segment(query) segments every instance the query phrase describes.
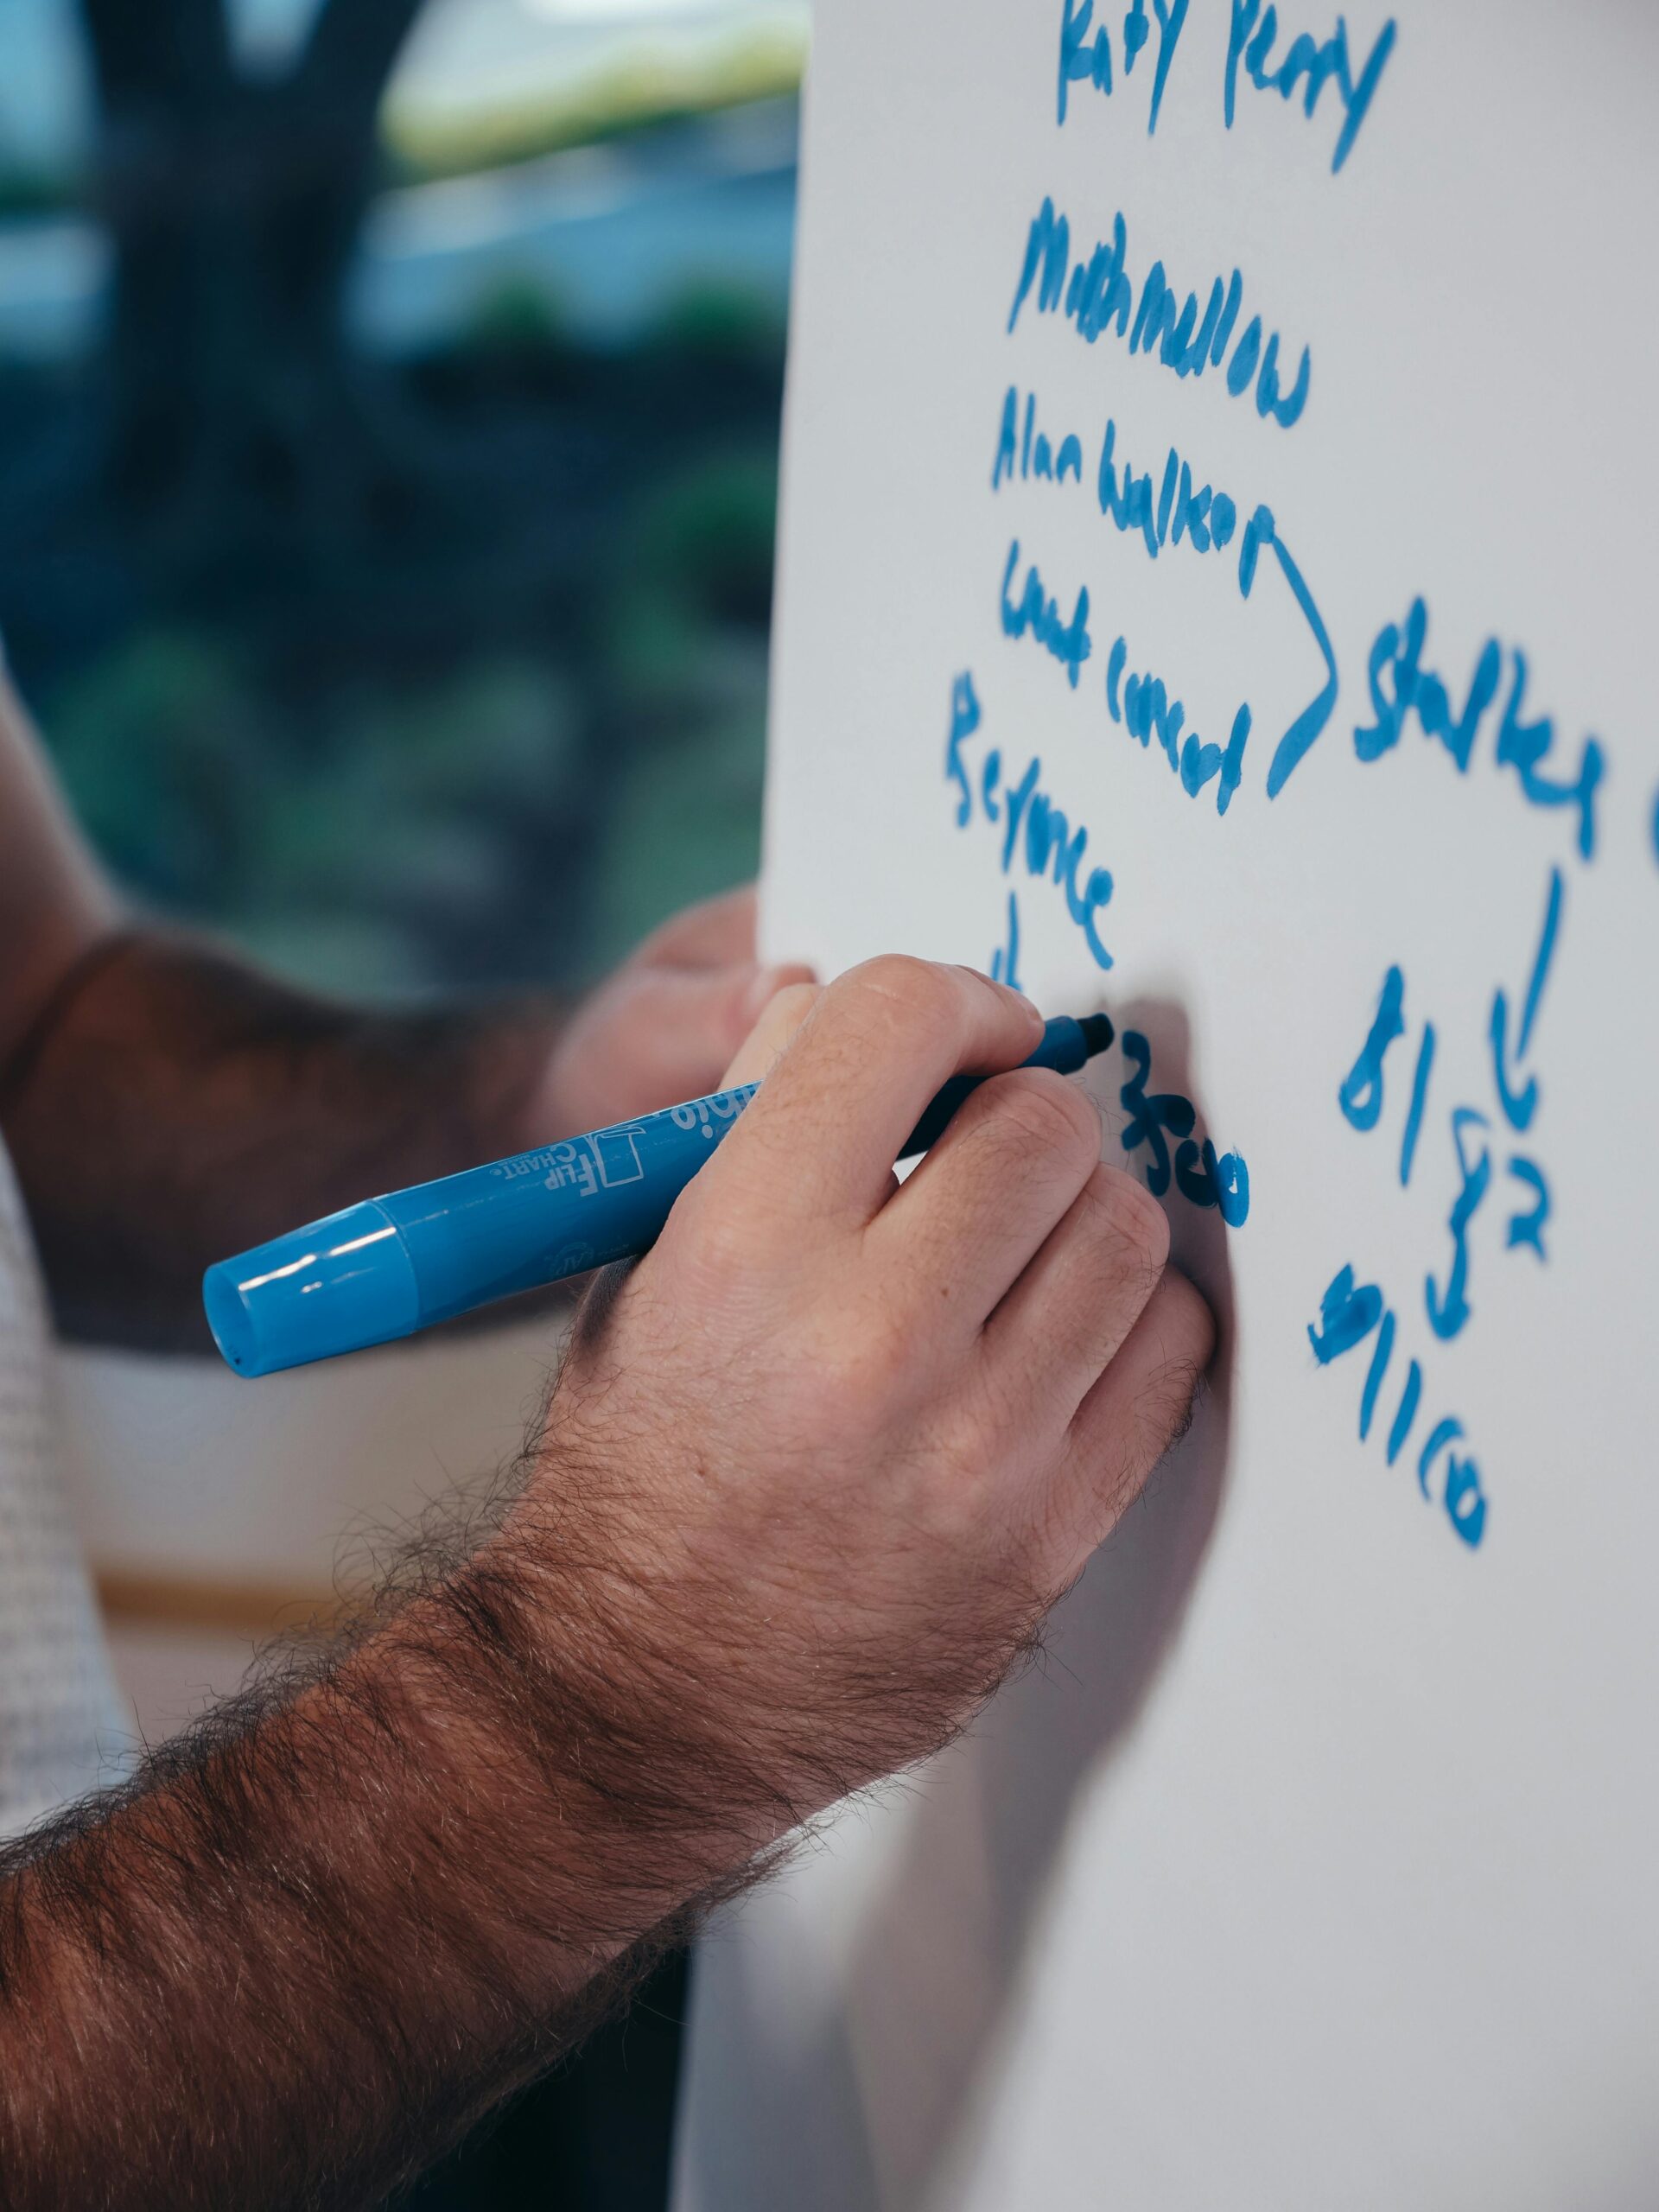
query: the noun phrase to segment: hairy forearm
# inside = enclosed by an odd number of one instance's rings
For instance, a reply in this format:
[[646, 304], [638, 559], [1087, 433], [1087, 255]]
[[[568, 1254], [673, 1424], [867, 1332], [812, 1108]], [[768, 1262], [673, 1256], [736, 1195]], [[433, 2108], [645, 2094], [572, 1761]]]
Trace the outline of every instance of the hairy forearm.
[[60, 1325], [73, 1334], [155, 1347], [206, 1345], [199, 1293], [201, 1270], [213, 1260], [375, 1192], [454, 1171], [528, 1141], [524, 1122], [559, 1027], [551, 1002], [527, 1000], [471, 1009], [365, 1014], [313, 999], [262, 976], [213, 948], [188, 938], [141, 931], [97, 950], [0, 1076], [0, 1119], [24, 1192]]
[[447, 2145], [487, 2105], [550, 2063], [691, 1918], [691, 1900], [726, 1891], [788, 1809], [747, 1798], [722, 1770], [716, 1732], [694, 1725], [695, 1697], [664, 1703], [674, 1650], [638, 1610], [631, 1583], [594, 1572], [581, 1491], [559, 1478], [573, 1557], [549, 1567], [546, 1532], [508, 1523], [476, 1556], [296, 1689], [252, 1694], [158, 1757], [137, 1787], [15, 1847], [0, 1881], [0, 2198], [10, 2208], [340, 2206], [365, 2203]]
[[[1139, 1183], [1098, 1163], [1098, 1119], [1058, 1076], [1018, 1068], [981, 1086], [915, 1176], [894, 1191], [887, 1166], [927, 1096], [954, 1071], [1017, 1062], [1035, 1033], [1035, 1007], [970, 972], [887, 959], [826, 989], [776, 1061], [740, 1056], [731, 1079], [765, 1077], [760, 1094], [635, 1267], [606, 1272], [582, 1310], [522, 1494], [458, 1567], [429, 1567], [399, 1602], [306, 1681], [162, 1754], [135, 1791], [38, 1838], [0, 1876], [0, 2191], [15, 2208], [350, 2206], [385, 2186], [569, 2041], [589, 1993], [620, 1982], [649, 1945], [765, 1866], [801, 1820], [948, 1742], [1031, 1646], [1044, 1611], [1141, 1486], [1183, 1417], [1213, 1338], [1198, 1294], [1162, 1268], [1168, 1230]], [[931, 1036], [932, 1058], [897, 1086], [885, 1071]]]

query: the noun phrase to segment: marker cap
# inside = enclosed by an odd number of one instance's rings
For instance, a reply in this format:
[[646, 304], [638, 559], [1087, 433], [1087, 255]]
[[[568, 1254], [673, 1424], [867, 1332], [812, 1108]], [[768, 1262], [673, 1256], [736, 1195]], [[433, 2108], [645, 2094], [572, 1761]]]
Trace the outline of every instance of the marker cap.
[[258, 1376], [409, 1334], [420, 1324], [421, 1304], [416, 1276], [399, 1229], [378, 1202], [369, 1199], [208, 1268], [203, 1281], [204, 1304], [215, 1341], [230, 1366], [245, 1376]]

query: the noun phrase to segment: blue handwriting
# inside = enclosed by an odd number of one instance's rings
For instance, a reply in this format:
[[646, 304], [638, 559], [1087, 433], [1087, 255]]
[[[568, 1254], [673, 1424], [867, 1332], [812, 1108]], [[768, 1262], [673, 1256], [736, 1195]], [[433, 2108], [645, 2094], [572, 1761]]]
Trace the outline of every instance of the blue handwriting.
[[1062, 436], [1057, 450], [1046, 433], [1035, 430], [1035, 393], [1027, 394], [1021, 435], [1017, 386], [1010, 385], [1006, 396], [992, 480], [993, 491], [998, 488], [1006, 477], [1065, 481], [1069, 469], [1075, 481], [1082, 481], [1083, 447], [1075, 433]]
[[1305, 345], [1294, 385], [1287, 393], [1281, 386], [1279, 333], [1264, 334], [1260, 315], [1254, 315], [1233, 343], [1243, 282], [1236, 268], [1224, 289], [1219, 276], [1213, 280], [1201, 318], [1196, 293], [1189, 292], [1180, 306], [1160, 260], [1154, 261], [1141, 283], [1137, 302], [1132, 280], [1126, 272], [1127, 229], [1122, 212], [1115, 215], [1112, 244], [1096, 243], [1088, 259], [1071, 262], [1070, 222], [1046, 196], [1028, 232], [1026, 251], [1007, 327], [1011, 334], [1034, 284], [1039, 313], [1060, 309], [1091, 346], [1113, 325], [1119, 338], [1127, 337], [1130, 353], [1154, 353], [1179, 377], [1202, 376], [1206, 366], [1219, 367], [1232, 346], [1224, 378], [1230, 394], [1237, 397], [1255, 381], [1257, 413], [1288, 429], [1300, 418], [1306, 403], [1311, 370], [1310, 351]]
[[1332, 160], [1332, 173], [1340, 171], [1363, 124], [1395, 39], [1397, 26], [1392, 17], [1384, 23], [1357, 79], [1353, 73], [1344, 19], [1338, 16], [1334, 33], [1320, 42], [1304, 31], [1294, 38], [1276, 67], [1269, 60], [1278, 31], [1277, 9], [1259, 0], [1233, 0], [1224, 91], [1224, 121], [1230, 130], [1234, 123], [1237, 78], [1241, 61], [1248, 81], [1261, 92], [1275, 91], [1288, 103], [1300, 80], [1304, 80], [1303, 112], [1311, 120], [1327, 83], [1334, 82], [1344, 115]]
[[1033, 563], [1028, 566], [1025, 582], [1017, 599], [1010, 594], [1020, 556], [1020, 541], [1014, 538], [1011, 543], [1001, 593], [1000, 607], [1002, 632], [1012, 639], [1030, 632], [1066, 670], [1071, 686], [1076, 690], [1082, 664], [1093, 650], [1087, 626], [1090, 600], [1086, 586], [1079, 588], [1070, 620], [1063, 621], [1057, 600], [1046, 595], [1039, 571]]
[[1323, 730], [1335, 707], [1338, 688], [1338, 667], [1329, 633], [1299, 567], [1278, 533], [1274, 518], [1266, 505], [1259, 505], [1247, 524], [1242, 539], [1238, 574], [1241, 594], [1248, 599], [1253, 588], [1258, 556], [1263, 544], [1270, 549], [1297, 609], [1307, 625], [1324, 663], [1325, 680], [1319, 690], [1291, 721], [1276, 743], [1266, 780], [1267, 796], [1274, 799]]
[[[1067, 118], [1069, 89], [1075, 83], [1089, 83], [1102, 95], [1109, 96], [1113, 90], [1110, 38], [1104, 20], [1090, 34], [1093, 18], [1093, 0], [1062, 0], [1058, 94], [1058, 121], [1063, 127]], [[1188, 0], [1153, 0], [1160, 38], [1149, 105], [1148, 135], [1154, 133], [1166, 81], [1187, 13]], [[1128, 79], [1151, 32], [1144, 0], [1132, 0], [1122, 24], [1122, 76]]]
[[[1097, 499], [1103, 513], [1122, 532], [1139, 534], [1151, 558], [1166, 544], [1187, 539], [1198, 554], [1227, 547], [1234, 535], [1237, 509], [1230, 496], [1213, 493], [1207, 484], [1194, 493], [1190, 468], [1173, 447], [1168, 453], [1155, 505], [1150, 472], [1136, 477], [1126, 461], [1120, 477], [1115, 461], [1116, 423], [1108, 419], [1097, 474]], [[1338, 689], [1338, 667], [1328, 631], [1297, 562], [1281, 539], [1272, 509], [1259, 503], [1240, 534], [1237, 573], [1240, 594], [1248, 600], [1253, 593], [1261, 552], [1268, 549], [1321, 657], [1325, 677], [1319, 691], [1293, 719], [1277, 741], [1266, 779], [1267, 796], [1274, 799], [1325, 727], [1336, 705]]]
[[[1494, 1127], [1490, 1114], [1465, 1103], [1453, 1104], [1448, 1120], [1459, 1185], [1446, 1221], [1452, 1251], [1443, 1284], [1432, 1273], [1425, 1281], [1425, 1306], [1430, 1326], [1442, 1341], [1458, 1337], [1471, 1317], [1469, 1287], [1471, 1228], [1492, 1185], [1495, 1160], [1485, 1134]], [[1529, 1131], [1540, 1103], [1540, 1078], [1527, 1068], [1533, 1033], [1554, 957], [1565, 900], [1561, 871], [1553, 869], [1548, 886], [1544, 916], [1519, 1014], [1512, 1033], [1510, 997], [1501, 985], [1494, 991], [1488, 1028], [1495, 1100], [1502, 1121], [1518, 1136]], [[1399, 966], [1389, 966], [1366, 1039], [1338, 1092], [1340, 1109], [1352, 1128], [1364, 1132], [1376, 1128], [1384, 1106], [1384, 1067], [1390, 1046], [1405, 1035], [1405, 978]], [[1553, 1207], [1546, 1172], [1529, 1155], [1515, 1150], [1503, 1163], [1503, 1172], [1525, 1194], [1506, 1224], [1505, 1249], [1529, 1248], [1541, 1262], [1548, 1260], [1543, 1233]], [[1399, 1179], [1403, 1188], [1411, 1179], [1436, 1048], [1433, 1024], [1424, 1022], [1400, 1147]]]
[[1014, 990], [1024, 990], [1018, 971], [1020, 944], [1020, 925], [1017, 894], [1011, 888], [1007, 899], [1007, 927], [1002, 945], [993, 952], [989, 971], [993, 981], [1000, 982]]
[[[1468, 771], [1480, 722], [1497, 696], [1502, 680], [1503, 653], [1494, 638], [1481, 647], [1461, 710], [1454, 713], [1445, 680], [1421, 665], [1428, 620], [1425, 601], [1419, 596], [1412, 602], [1403, 627], [1389, 621], [1379, 631], [1370, 650], [1368, 679], [1374, 722], [1354, 728], [1355, 752], [1362, 762], [1374, 762], [1398, 744], [1408, 715], [1414, 715], [1424, 736], [1440, 741], [1461, 775]], [[1586, 737], [1576, 776], [1565, 783], [1544, 774], [1541, 765], [1554, 749], [1554, 721], [1547, 716], [1529, 723], [1522, 714], [1529, 670], [1525, 654], [1512, 647], [1513, 677], [1496, 737], [1495, 765], [1514, 769], [1528, 804], [1544, 809], [1571, 807], [1578, 812], [1578, 851], [1586, 862], [1593, 857], [1596, 845], [1595, 796], [1606, 766], [1602, 748], [1595, 736]]]
[[1217, 780], [1216, 804], [1218, 816], [1224, 816], [1242, 780], [1243, 757], [1252, 721], [1248, 703], [1238, 707], [1226, 748], [1202, 740], [1195, 730], [1183, 731], [1185, 708], [1180, 699], [1170, 700], [1162, 677], [1130, 672], [1121, 683], [1128, 655], [1127, 641], [1121, 636], [1115, 640], [1108, 661], [1106, 675], [1107, 703], [1110, 716], [1149, 751], [1154, 737], [1188, 796], [1197, 798], [1212, 779]]
[[[981, 819], [1001, 829], [1001, 868], [1006, 877], [1020, 853], [1031, 880], [1047, 880], [1064, 890], [1067, 909], [1099, 968], [1110, 969], [1114, 960], [1098, 934], [1097, 917], [1113, 896], [1113, 876], [1104, 867], [1086, 868], [1089, 832], [1081, 823], [1073, 830], [1066, 813], [1040, 788], [1041, 762], [1033, 757], [1018, 784], [1004, 785], [1001, 753], [994, 747], [981, 759], [977, 778], [972, 778], [962, 748], [981, 728], [982, 715], [969, 671], [954, 678], [945, 760], [945, 778], [957, 788], [957, 823], [964, 830], [975, 817], [976, 799]], [[1017, 919], [1010, 913], [1014, 930], [1009, 958], [1017, 954]]]
[[[1241, 1228], [1249, 1211], [1249, 1173], [1243, 1154], [1233, 1151], [1218, 1155], [1210, 1137], [1194, 1141], [1196, 1110], [1193, 1103], [1179, 1093], [1147, 1094], [1152, 1058], [1151, 1045], [1141, 1033], [1127, 1029], [1121, 1039], [1123, 1058], [1129, 1072], [1120, 1089], [1120, 1101], [1128, 1117], [1120, 1136], [1124, 1151], [1133, 1154], [1145, 1145], [1148, 1155], [1143, 1165], [1147, 1185], [1154, 1196], [1162, 1198], [1168, 1191], [1173, 1175], [1177, 1188], [1195, 1206], [1217, 1209], [1228, 1227]], [[1173, 1160], [1168, 1142], [1170, 1135], [1178, 1140]]]
[[1099, 510], [1123, 533], [1140, 536], [1149, 557], [1155, 560], [1165, 545], [1187, 543], [1198, 556], [1227, 548], [1236, 533], [1237, 512], [1235, 501], [1226, 493], [1215, 493], [1208, 483], [1194, 487], [1190, 465], [1173, 446], [1167, 451], [1158, 492], [1154, 497], [1151, 471], [1137, 475], [1126, 459], [1120, 474], [1116, 456], [1116, 429], [1115, 420], [1107, 420], [1096, 480]]
[[[1118, 426], [1109, 421], [1099, 453], [1098, 507], [1122, 531], [1137, 531], [1154, 561], [1160, 547], [1185, 535], [1198, 554], [1231, 543], [1237, 508], [1226, 494], [1192, 491], [1192, 473], [1171, 446], [1154, 510], [1151, 474], [1135, 475], [1125, 461], [1121, 481], [1113, 461]], [[1323, 615], [1279, 530], [1272, 506], [1257, 506], [1239, 538], [1239, 594], [1246, 600], [1256, 587], [1256, 565], [1264, 545], [1270, 552], [1325, 666], [1323, 683], [1283, 732], [1268, 766], [1268, 798], [1277, 798], [1336, 707], [1336, 655]]]
[[[1378, 1398], [1393, 1353], [1397, 1330], [1396, 1318], [1376, 1284], [1357, 1285], [1351, 1264], [1341, 1268], [1322, 1295], [1319, 1321], [1306, 1329], [1315, 1358], [1322, 1368], [1360, 1345], [1375, 1331], [1377, 1336], [1361, 1395], [1357, 1431], [1362, 1442], [1369, 1439]], [[1422, 1497], [1431, 1499], [1431, 1479], [1444, 1456], [1441, 1502], [1455, 1534], [1471, 1548], [1478, 1548], [1486, 1529], [1487, 1506], [1478, 1462], [1451, 1449], [1465, 1434], [1461, 1421], [1447, 1415], [1434, 1422], [1417, 1458], [1417, 1476]], [[1386, 1440], [1386, 1463], [1393, 1467], [1410, 1435], [1421, 1401], [1424, 1372], [1414, 1357], [1409, 1360], [1402, 1393]]]
[[[1229, 547], [1237, 535], [1237, 579], [1241, 595], [1249, 601], [1254, 593], [1261, 554], [1268, 550], [1321, 658], [1323, 677], [1319, 688], [1277, 738], [1264, 786], [1269, 800], [1276, 796], [1325, 728], [1337, 704], [1338, 671], [1329, 632], [1300, 566], [1283, 541], [1271, 508], [1258, 504], [1240, 532], [1235, 500], [1205, 483], [1195, 488], [1190, 465], [1174, 448], [1168, 448], [1157, 493], [1150, 472], [1137, 474], [1127, 460], [1116, 462], [1116, 422], [1108, 418], [1096, 474], [1096, 496], [1102, 514], [1120, 531], [1136, 537], [1154, 561], [1165, 547], [1185, 543], [1199, 556]], [[1032, 632], [1065, 667], [1073, 689], [1093, 644], [1087, 631], [1089, 594], [1080, 591], [1069, 621], [1045, 590], [1038, 569], [1032, 568], [1017, 598], [1010, 595], [1020, 554], [1016, 539], [1005, 569], [1001, 601], [1002, 629], [1012, 638]], [[1252, 717], [1243, 707], [1232, 725], [1236, 751], [1195, 747], [1170, 756], [1193, 795], [1214, 775], [1220, 777], [1218, 810], [1225, 812]], [[1011, 387], [1003, 404], [1003, 435], [992, 484], [997, 487], [1018, 464], [1001, 468], [1001, 449], [1020, 415], [1017, 388]], [[1162, 742], [1173, 713], [1166, 696], [1162, 708], [1154, 709], [1155, 692], [1147, 698], [1147, 734], [1155, 728]], [[1115, 720], [1123, 720], [1116, 696], [1116, 678], [1109, 669], [1109, 703]], [[1033, 417], [1030, 401], [1024, 412], [1028, 424]]]

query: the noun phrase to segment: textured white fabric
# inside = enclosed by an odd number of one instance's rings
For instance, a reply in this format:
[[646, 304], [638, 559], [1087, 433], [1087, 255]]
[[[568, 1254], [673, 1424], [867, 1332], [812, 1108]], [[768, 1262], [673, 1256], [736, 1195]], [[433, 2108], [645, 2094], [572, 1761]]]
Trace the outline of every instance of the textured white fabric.
[[12, 1832], [113, 1775], [126, 1735], [92, 1592], [59, 1482], [55, 1455], [52, 1347], [35, 1255], [10, 1163], [0, 1147], [0, 1834]]

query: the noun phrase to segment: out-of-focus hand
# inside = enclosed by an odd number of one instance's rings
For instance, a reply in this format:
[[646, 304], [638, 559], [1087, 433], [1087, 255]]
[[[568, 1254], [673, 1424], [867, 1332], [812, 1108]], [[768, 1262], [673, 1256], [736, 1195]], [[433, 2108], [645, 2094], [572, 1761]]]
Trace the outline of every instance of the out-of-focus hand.
[[563, 1030], [528, 1110], [524, 1138], [527, 1145], [612, 1123], [709, 1092], [762, 1009], [781, 988], [811, 977], [805, 965], [763, 968], [754, 957], [755, 899], [752, 886], [689, 908], [664, 925], [581, 1004]]
[[[946, 1739], [998, 1682], [1180, 1429], [1213, 1342], [1210, 1313], [1185, 1279], [1167, 1269], [1164, 1216], [1135, 1179], [1101, 1163], [1098, 1116], [1082, 1090], [1055, 1073], [1017, 1067], [1039, 1040], [1040, 1017], [1024, 999], [974, 972], [891, 957], [775, 1001], [730, 1078], [766, 1078], [760, 1093], [678, 1203], [659, 1243], [637, 1266], [601, 1274], [582, 1313], [517, 1526], [558, 1649], [584, 1655], [577, 1681], [562, 1681], [563, 1712], [592, 1708], [579, 1753], [583, 1777], [616, 1820], [618, 1859], [646, 1886], [652, 1850], [702, 1851], [708, 1879], [847, 1790], [905, 1765]], [[891, 1173], [894, 1154], [935, 1090], [957, 1070], [1005, 1070], [981, 1086], [902, 1188]]]

